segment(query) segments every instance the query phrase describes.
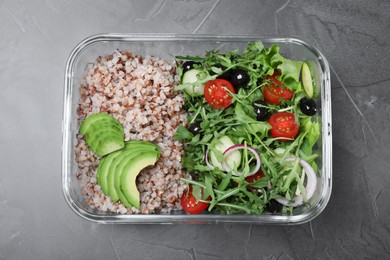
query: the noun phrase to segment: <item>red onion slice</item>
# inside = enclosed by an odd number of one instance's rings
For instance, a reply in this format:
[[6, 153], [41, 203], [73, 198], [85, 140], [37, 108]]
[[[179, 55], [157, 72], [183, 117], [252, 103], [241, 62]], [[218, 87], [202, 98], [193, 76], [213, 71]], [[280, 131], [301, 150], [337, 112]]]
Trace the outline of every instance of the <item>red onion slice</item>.
[[[307, 183], [305, 188], [306, 190], [306, 200], [308, 201], [313, 196], [317, 186], [317, 177], [315, 172], [313, 168], [305, 161], [301, 159], [298, 161], [304, 170], [307, 177]], [[283, 204], [283, 205], [295, 207], [303, 204], [303, 195], [302, 194], [294, 196], [294, 202], [290, 202], [288, 199], [284, 198], [280, 198], [276, 199], [279, 203]], [[285, 160], [290, 161], [295, 160], [295, 158], [288, 158]]]
[[[237, 176], [243, 175], [242, 174], [242, 172], [235, 172], [227, 166], [225, 159], [231, 153], [237, 150], [243, 149], [247, 149], [254, 154], [254, 155], [256, 159], [256, 167], [246, 176], [250, 176], [253, 175], [259, 171], [261, 164], [260, 156], [259, 155], [255, 149], [249, 146], [244, 145], [242, 144], [238, 144], [240, 145], [235, 145], [228, 148], [224, 151], [223, 156], [224, 154], [224, 159], [222, 163], [221, 164], [223, 168], [226, 172], [232, 171], [232, 175]], [[205, 159], [206, 164], [209, 168], [213, 170], [215, 168], [209, 161], [208, 157], [209, 153], [209, 149], [206, 150], [204, 161]]]
[[[247, 146], [243, 144], [238, 144], [240, 145], [236, 145], [232, 146], [225, 150], [223, 154], [225, 159], [230, 153], [231, 153], [237, 150], [243, 149], [247, 149], [249, 151], [253, 153], [256, 159], [256, 167], [250, 172], [249, 172], [247, 176], [249, 176], [253, 175], [259, 171], [261, 164], [260, 156], [259, 155], [255, 149], [249, 146]], [[222, 166], [226, 172], [232, 171], [232, 175], [236, 176], [240, 176], [244, 173], [240, 172], [235, 172], [230, 168], [229, 168], [224, 160], [221, 165], [223, 165]]]
[[205, 157], [205, 159], [204, 157], [207, 166], [212, 170], [215, 168], [209, 161], [208, 157], [209, 151], [208, 147], [206, 150]]

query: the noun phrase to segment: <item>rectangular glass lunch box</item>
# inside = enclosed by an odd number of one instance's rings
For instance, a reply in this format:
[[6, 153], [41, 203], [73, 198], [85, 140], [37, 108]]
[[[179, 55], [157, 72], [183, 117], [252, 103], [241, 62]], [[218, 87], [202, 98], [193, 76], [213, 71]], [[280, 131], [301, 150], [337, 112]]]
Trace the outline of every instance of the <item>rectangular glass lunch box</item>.
[[[328, 62], [321, 52], [316, 47], [294, 38], [268, 38], [257, 36], [220, 36], [198, 35], [162, 35], [128, 34], [101, 34], [89, 37], [78, 44], [71, 53], [66, 64], [65, 76], [63, 118], [62, 169], [62, 186], [65, 199], [73, 211], [85, 219], [100, 223], [163, 223], [167, 224], [180, 223], [222, 223], [281, 224], [300, 224], [312, 220], [321, 213], [328, 203], [331, 194], [332, 184], [332, 151], [331, 110], [331, 97], [330, 74]], [[274, 43], [280, 45], [280, 51], [286, 58], [309, 62], [313, 71], [315, 83], [320, 92], [317, 98], [317, 106], [321, 121], [322, 130], [315, 152], [319, 154], [317, 161], [318, 166], [317, 189], [307, 206], [296, 208], [292, 214], [279, 214], [248, 215], [244, 214], [224, 215], [213, 213], [204, 213], [190, 216], [183, 211], [174, 210], [166, 214], [115, 214], [94, 209], [88, 206], [81, 192], [81, 187], [76, 175], [77, 165], [75, 161], [75, 152], [76, 136], [78, 129], [76, 112], [80, 96], [79, 89], [87, 64], [95, 61], [97, 57], [112, 54], [116, 49], [127, 50], [140, 55], [154, 55], [169, 61], [173, 61], [175, 55], [195, 55], [204, 56], [206, 51], [218, 49], [222, 52], [236, 49], [243, 50], [251, 41], [262, 41], [266, 47]]]

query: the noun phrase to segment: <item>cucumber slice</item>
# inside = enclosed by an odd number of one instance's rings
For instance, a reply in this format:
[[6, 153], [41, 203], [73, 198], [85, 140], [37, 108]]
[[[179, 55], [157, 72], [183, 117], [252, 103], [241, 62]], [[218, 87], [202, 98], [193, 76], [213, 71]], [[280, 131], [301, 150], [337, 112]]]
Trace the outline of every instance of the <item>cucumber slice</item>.
[[196, 69], [192, 69], [187, 71], [183, 74], [182, 83], [183, 84], [189, 84], [184, 90], [187, 94], [194, 97], [196, 96], [200, 96], [204, 94], [204, 84], [200, 83], [196, 85], [192, 85], [190, 84], [195, 83], [200, 79], [204, 79], [205, 77], [204, 73]]
[[306, 94], [309, 98], [311, 98], [315, 97], [316, 93], [316, 87], [313, 78], [313, 76], [311, 68], [308, 62], [304, 62], [302, 66], [301, 73], [301, 78], [304, 90]]
[[[225, 159], [226, 164], [230, 169], [234, 169], [234, 168], [239, 166], [241, 162], [241, 152], [237, 150], [228, 155]], [[218, 142], [215, 146], [215, 147], [218, 151], [222, 153], [227, 149], [230, 147], [235, 145], [231, 139], [227, 136], [223, 136], [219, 138]], [[211, 164], [223, 171], [225, 171], [224, 170], [221, 163], [217, 158], [214, 152], [211, 149], [210, 154], [210, 158]]]

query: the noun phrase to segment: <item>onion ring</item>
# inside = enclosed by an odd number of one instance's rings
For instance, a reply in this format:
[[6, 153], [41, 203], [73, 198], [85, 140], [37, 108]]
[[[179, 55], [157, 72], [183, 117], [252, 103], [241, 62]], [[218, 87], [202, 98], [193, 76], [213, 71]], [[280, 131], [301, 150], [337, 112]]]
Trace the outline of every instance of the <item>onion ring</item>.
[[[317, 186], [317, 178], [316, 174], [314, 170], [305, 160], [301, 159], [300, 158], [299, 162], [303, 169], [307, 177], [307, 183], [305, 188], [306, 190], [306, 201], [310, 200], [314, 194], [315, 191]], [[294, 207], [299, 206], [303, 204], [303, 199], [304, 199], [302, 194], [298, 195], [297, 195], [293, 197], [294, 202], [291, 202], [287, 199], [283, 197], [284, 198], [277, 198], [276, 200], [280, 203], [286, 206], [290, 206]], [[286, 159], [286, 161], [291, 161], [296, 159], [297, 158], [291, 157]]]
[[[240, 145], [235, 145], [231, 146], [228, 148], [223, 152], [224, 158], [224, 159], [221, 164], [223, 169], [227, 172], [232, 171], [232, 175], [237, 176], [243, 175], [242, 174], [242, 172], [235, 172], [230, 168], [227, 165], [225, 161], [226, 157], [231, 153], [237, 150], [244, 149], [246, 149], [253, 153], [256, 159], [256, 167], [246, 176], [250, 176], [253, 175], [259, 171], [261, 164], [260, 156], [259, 155], [255, 149], [249, 146], [247, 146], [243, 144], [238, 144]], [[206, 150], [204, 161], [205, 159], [206, 164], [209, 168], [213, 170], [215, 167], [210, 163], [208, 159], [209, 149]]]
[[[232, 146], [225, 150], [223, 154], [225, 159], [230, 153], [231, 153], [237, 150], [244, 149], [246, 149], [252, 153], [253, 153], [256, 159], [256, 165], [255, 169], [250, 172], [247, 176], [249, 176], [253, 175], [259, 171], [261, 164], [260, 156], [259, 155], [255, 149], [249, 146], [242, 144], [238, 144], [240, 145], [236, 145]], [[242, 174], [242, 172], [235, 172], [230, 168], [229, 168], [224, 160], [222, 163], [222, 166], [226, 172], [232, 171], [232, 175], [237, 176], [241, 176]]]

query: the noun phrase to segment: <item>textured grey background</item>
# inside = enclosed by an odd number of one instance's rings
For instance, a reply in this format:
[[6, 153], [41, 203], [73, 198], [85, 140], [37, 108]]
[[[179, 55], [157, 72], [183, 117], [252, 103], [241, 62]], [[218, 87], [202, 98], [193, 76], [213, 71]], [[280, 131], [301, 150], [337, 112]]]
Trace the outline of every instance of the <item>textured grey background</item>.
[[[390, 259], [390, 179], [389, 164], [390, 154], [390, 1], [337, 1], [284, 0], [278, 1], [171, 0], [145, 1], [101, 1], [1, 0], [0, 5], [0, 254], [0, 259], [249, 259]], [[83, 220], [71, 211], [63, 198], [61, 186], [61, 129], [64, 69], [67, 58], [73, 47], [85, 37], [102, 32], [211, 34], [256, 34], [266, 36], [296, 36], [321, 48], [331, 65], [334, 151], [333, 192], [329, 204], [322, 214], [309, 223], [297, 226], [214, 225], [99, 225]]]

